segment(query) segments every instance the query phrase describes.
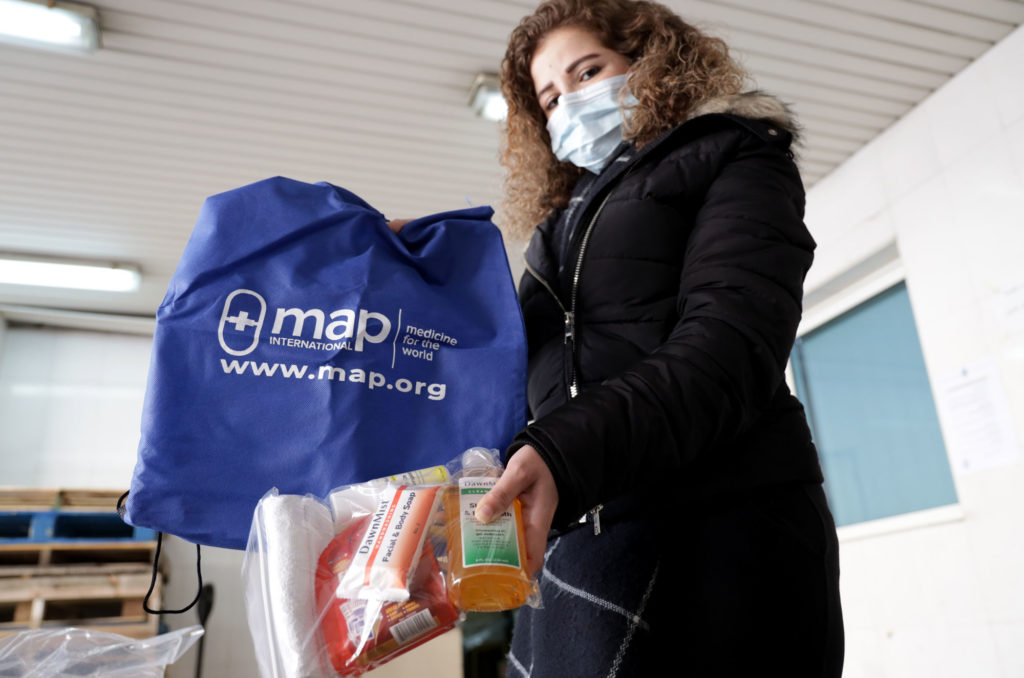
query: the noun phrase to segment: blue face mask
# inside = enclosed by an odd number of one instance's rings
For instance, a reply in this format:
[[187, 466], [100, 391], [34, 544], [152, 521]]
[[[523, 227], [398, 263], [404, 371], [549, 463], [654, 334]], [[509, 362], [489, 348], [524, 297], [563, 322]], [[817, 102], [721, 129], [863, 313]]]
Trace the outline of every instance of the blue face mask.
[[[595, 174], [600, 172], [607, 164], [613, 152], [621, 142], [625, 110], [620, 111], [617, 99], [619, 92], [626, 82], [626, 75], [618, 75], [598, 82], [575, 92], [559, 95], [558, 105], [547, 124], [553, 152], [560, 161], [568, 161]], [[624, 107], [636, 104], [636, 100], [630, 93], [623, 102]]]

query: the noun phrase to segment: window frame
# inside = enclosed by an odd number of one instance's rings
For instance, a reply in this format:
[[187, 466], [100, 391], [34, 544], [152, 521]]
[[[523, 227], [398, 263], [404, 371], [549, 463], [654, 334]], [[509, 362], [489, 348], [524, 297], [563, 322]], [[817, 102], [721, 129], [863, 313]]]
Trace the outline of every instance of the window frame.
[[[796, 336], [801, 337], [850, 311], [898, 284], [908, 282], [903, 264], [898, 258], [888, 260], [832, 292], [815, 299], [804, 311]], [[966, 514], [960, 502], [961, 490], [957, 475], [950, 464], [950, 471], [958, 501], [950, 504], [838, 527], [837, 532], [840, 543], [849, 542], [937, 525], [964, 521]], [[792, 393], [797, 394], [791, 359], [786, 365], [786, 380]], [[936, 397], [934, 380], [925, 365], [933, 401]], [[951, 462], [946, 447], [947, 463]], [[816, 289], [825, 288], [827, 284]]]

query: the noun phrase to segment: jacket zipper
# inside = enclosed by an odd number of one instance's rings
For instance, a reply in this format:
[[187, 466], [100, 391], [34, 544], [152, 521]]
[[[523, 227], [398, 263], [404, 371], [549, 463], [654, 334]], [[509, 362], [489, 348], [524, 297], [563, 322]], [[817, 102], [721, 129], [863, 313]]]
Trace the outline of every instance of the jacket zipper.
[[571, 380], [569, 386], [570, 398], [575, 398], [579, 393], [575, 351], [575, 318], [578, 289], [584, 256], [592, 230], [612, 192], [610, 189], [605, 195], [588, 224], [581, 240], [580, 247], [573, 276], [570, 297], [570, 310], [565, 314], [566, 334], [566, 342], [573, 342], [570, 348], [571, 370]]
[[570, 364], [570, 378], [568, 383], [570, 398], [575, 398], [579, 393], [575, 351], [575, 315], [579, 284], [583, 261], [590, 235], [595, 224], [610, 196], [612, 191], [608, 191], [603, 198], [594, 214], [591, 218], [582, 237], [573, 275], [570, 296], [570, 308], [566, 309], [560, 298], [548, 282], [524, 258], [525, 268], [549, 293], [556, 302], [564, 317], [564, 328], [563, 343], [568, 349]]
[[600, 512], [604, 508], [603, 504], [599, 504], [588, 511], [578, 519], [578, 524], [584, 524], [591, 521], [593, 525], [593, 532], [595, 536], [599, 536], [601, 533]]
[[565, 307], [558, 296], [548, 282], [526, 261], [524, 256], [524, 262], [526, 270], [549, 292], [558, 305], [563, 314], [567, 314]]
[[[552, 296], [564, 316], [564, 343], [569, 349], [571, 376], [569, 385], [570, 399], [578, 396], [578, 377], [576, 369], [575, 342], [575, 312], [580, 278], [584, 256], [591, 233], [595, 224], [612, 192], [610, 189], [605, 195], [594, 214], [591, 218], [582, 237], [574, 271], [570, 296], [570, 307], [568, 311], [559, 297], [547, 281], [524, 259], [525, 268]], [[593, 523], [594, 535], [601, 535], [600, 512], [603, 508], [603, 504], [598, 504], [579, 519], [581, 523], [586, 522], [589, 516]]]
[[569, 385], [570, 398], [575, 398], [578, 394], [578, 377], [576, 369], [575, 348], [575, 323], [576, 301], [584, 256], [591, 232], [606, 203], [614, 190], [614, 185], [630, 175], [636, 166], [637, 162], [665, 139], [672, 135], [670, 131], [645, 148], [645, 152], [629, 160], [633, 164], [620, 176], [615, 178], [604, 187], [607, 191], [594, 214], [590, 220], [582, 238], [574, 272], [570, 297], [570, 309], [566, 309], [560, 298], [545, 279], [524, 260], [526, 266], [526, 270], [544, 286], [558, 305], [564, 316], [564, 344], [568, 347], [571, 361], [571, 377]]

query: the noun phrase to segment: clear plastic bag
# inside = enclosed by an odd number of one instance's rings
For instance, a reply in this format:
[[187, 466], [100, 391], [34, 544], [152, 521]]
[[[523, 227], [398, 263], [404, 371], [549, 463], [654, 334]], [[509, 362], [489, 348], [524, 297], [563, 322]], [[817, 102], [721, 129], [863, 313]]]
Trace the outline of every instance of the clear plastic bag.
[[265, 678], [315, 678], [334, 675], [327, 664], [319, 627], [320, 618], [314, 603], [314, 572], [320, 554], [334, 536], [333, 522], [329, 509], [313, 496], [281, 495], [273, 488], [257, 505], [242, 566], [244, 593], [248, 620], [260, 673]]
[[338, 573], [343, 572], [352, 556], [362, 546], [368, 518], [361, 518], [354, 521], [333, 540], [321, 556], [316, 575], [316, 606], [322, 613], [321, 628], [330, 662], [339, 675], [358, 675], [395, 657], [453, 628], [460, 615], [448, 598], [433, 546], [430, 542], [422, 544], [419, 557], [409, 580], [410, 595], [403, 601], [389, 601], [373, 596], [361, 599], [347, 598], [339, 591]]
[[[336, 489], [322, 500], [312, 496], [281, 495], [274, 488], [257, 503], [242, 569], [247, 614], [261, 675], [265, 678], [312, 678], [360, 674], [454, 627], [458, 615], [445, 596], [440, 597], [450, 614], [439, 615], [432, 628], [422, 628], [415, 634], [400, 626], [394, 643], [384, 647], [381, 621], [422, 601], [422, 595], [408, 582], [403, 593], [393, 580], [368, 582], [356, 592], [368, 597], [361, 600], [337, 595], [340, 579], [366, 540], [371, 526], [377, 525], [369, 546], [388, 533], [386, 508], [395, 503], [400, 510], [410, 495], [398, 488], [424, 488], [430, 493], [428, 523], [423, 525], [412, 557], [407, 563], [405, 577], [424, 590], [444, 586], [438, 572], [436, 582], [417, 575], [420, 562], [435, 563], [434, 546], [439, 541], [435, 495], [449, 475], [445, 467], [436, 467]], [[402, 515], [398, 510], [390, 515], [389, 525]], [[428, 540], [425, 533], [433, 526], [436, 538]]]
[[[243, 565], [247, 616], [263, 678], [311, 678], [361, 674], [455, 627], [461, 610], [449, 586], [481, 596], [488, 579], [465, 575], [482, 571], [472, 565], [449, 568], [449, 537], [462, 538], [457, 518], [454, 525], [444, 513], [460, 507], [460, 478], [472, 479], [477, 484], [499, 476], [501, 467], [496, 450], [473, 448], [446, 465], [340, 488], [323, 498], [280, 494], [273, 489], [257, 504]], [[499, 607], [495, 599], [480, 609], [506, 609], [527, 602], [535, 605], [540, 601], [536, 583], [527, 577], [520, 583], [521, 600]], [[525, 578], [525, 554], [521, 540], [513, 539]]]
[[15, 676], [27, 678], [47, 678], [61, 676], [101, 676], [105, 678], [162, 678], [166, 667], [179, 659], [204, 633], [202, 626], [192, 626], [142, 640], [111, 633], [81, 628], [41, 629], [25, 631], [0, 639], [0, 676]]

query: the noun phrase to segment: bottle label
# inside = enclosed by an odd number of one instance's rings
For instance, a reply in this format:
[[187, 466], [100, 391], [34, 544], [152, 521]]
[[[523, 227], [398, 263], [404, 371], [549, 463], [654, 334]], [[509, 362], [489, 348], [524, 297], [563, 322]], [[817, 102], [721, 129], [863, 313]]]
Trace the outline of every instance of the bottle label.
[[515, 515], [511, 508], [486, 525], [475, 519], [475, 512], [479, 499], [497, 482], [497, 478], [487, 477], [459, 478], [463, 566], [498, 565], [520, 568], [521, 564]]

